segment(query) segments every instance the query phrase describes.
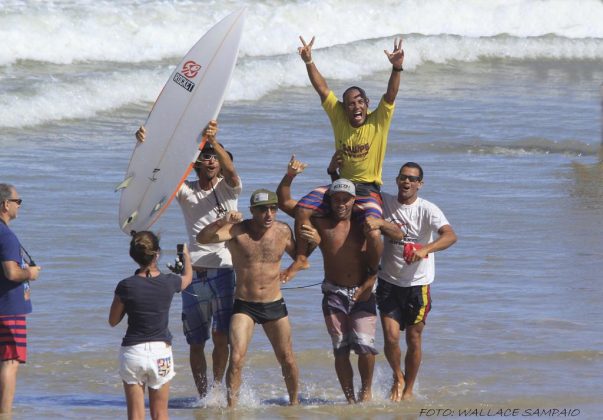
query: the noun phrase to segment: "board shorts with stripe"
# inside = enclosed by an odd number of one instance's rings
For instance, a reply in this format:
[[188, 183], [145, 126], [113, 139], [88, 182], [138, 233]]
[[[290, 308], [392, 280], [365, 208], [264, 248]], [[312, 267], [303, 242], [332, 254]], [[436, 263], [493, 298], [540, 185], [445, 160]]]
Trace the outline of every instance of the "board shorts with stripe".
[[322, 285], [323, 298], [322, 303], [322, 308], [327, 330], [332, 340], [333, 350], [336, 355], [349, 353], [352, 349], [357, 354], [378, 354], [375, 345], [376, 323], [377, 323], [375, 295], [371, 294], [370, 300], [363, 302], [355, 302], [351, 300], [358, 287], [343, 287], [324, 281]]
[[171, 380], [175, 375], [172, 351], [171, 345], [165, 342], [158, 342], [149, 342], [128, 346], [122, 346], [120, 349], [120, 376], [125, 383], [132, 385], [136, 384], [141, 385], [147, 385], [149, 388], [158, 389]]
[[401, 287], [388, 282], [379, 277], [376, 292], [378, 306], [381, 316], [385, 316], [396, 320], [400, 325], [400, 330], [404, 330], [408, 326], [417, 324], [421, 322], [426, 323], [427, 316], [431, 309], [430, 285], [422, 285], [407, 287]]
[[254, 323], [261, 324], [271, 321], [275, 321], [289, 315], [283, 298], [278, 300], [273, 302], [251, 302], [235, 299], [233, 311], [233, 315], [236, 314], [241, 313], [246, 315], [253, 319]]
[[9, 315], [5, 316], [0, 316], [0, 361], [16, 360], [20, 363], [26, 363], [27, 359], [27, 338], [26, 317], [23, 315]]
[[183, 329], [188, 344], [203, 344], [210, 338], [212, 330], [228, 334], [234, 299], [235, 277], [233, 268], [216, 268], [217, 269], [194, 270], [192, 283], [182, 292], [182, 312]]
[[[355, 184], [357, 187], [357, 195], [355, 199], [353, 210], [353, 216], [363, 222], [368, 217], [382, 218], [382, 202], [381, 195], [375, 189], [361, 188], [364, 184]], [[327, 215], [330, 211], [330, 204], [328, 192], [329, 185], [318, 187], [299, 200], [297, 205], [298, 207], [312, 210], [314, 214], [321, 216]]]

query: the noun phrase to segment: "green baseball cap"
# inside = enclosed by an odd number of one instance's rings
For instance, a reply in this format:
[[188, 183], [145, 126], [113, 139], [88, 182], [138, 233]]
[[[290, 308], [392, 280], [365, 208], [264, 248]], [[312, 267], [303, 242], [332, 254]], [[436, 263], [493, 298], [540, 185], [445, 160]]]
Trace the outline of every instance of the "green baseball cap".
[[254, 207], [258, 206], [267, 205], [277, 204], [278, 200], [277, 195], [273, 192], [266, 189], [258, 189], [252, 193], [250, 200], [250, 207]]

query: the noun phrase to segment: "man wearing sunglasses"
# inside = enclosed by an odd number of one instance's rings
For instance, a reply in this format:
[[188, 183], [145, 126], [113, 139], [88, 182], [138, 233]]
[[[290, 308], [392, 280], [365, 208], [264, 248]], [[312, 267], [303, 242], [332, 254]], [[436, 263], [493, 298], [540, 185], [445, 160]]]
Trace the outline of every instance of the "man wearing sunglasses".
[[[384, 337], [384, 352], [393, 371], [394, 381], [389, 398], [396, 402], [412, 398], [414, 385], [422, 358], [421, 336], [431, 307], [430, 284], [434, 281], [435, 269], [433, 253], [446, 249], [457, 241], [456, 234], [441, 210], [432, 203], [417, 196], [423, 184], [423, 170], [417, 163], [407, 162], [402, 166], [396, 179], [398, 194], [394, 196], [383, 191], [383, 218], [366, 218], [364, 231], [382, 232], [386, 237], [376, 293]], [[292, 157], [285, 174], [277, 190], [280, 209], [293, 216], [297, 201], [291, 197], [291, 185], [294, 178], [308, 166]], [[320, 243], [319, 229], [304, 224], [299, 234], [310, 243]], [[408, 347], [405, 358], [405, 370], [401, 369], [400, 331], [406, 330], [406, 340]], [[318, 218], [317, 227], [326, 222]]]
[[26, 317], [32, 310], [30, 296], [29, 281], [37, 280], [40, 270], [39, 266], [30, 266], [23, 261], [22, 248], [18, 239], [9, 227], [10, 222], [17, 217], [22, 201], [14, 186], [4, 183], [0, 183], [0, 260], [2, 267], [0, 271], [0, 414], [10, 414], [15, 393], [18, 369], [21, 363], [26, 363], [27, 358]]
[[255, 324], [261, 324], [269, 340], [281, 367], [291, 405], [298, 405], [299, 373], [292, 347], [291, 327], [286, 306], [280, 288], [280, 268], [282, 256], [285, 252], [294, 257], [295, 243], [292, 232], [288, 225], [276, 220], [277, 208], [277, 195], [269, 190], [260, 189], [253, 192], [250, 199], [251, 219], [243, 220], [240, 212], [229, 212], [221, 219], [204, 228], [196, 238], [200, 243], [225, 243], [231, 252], [237, 276], [234, 307], [230, 329], [231, 356], [226, 376], [228, 407], [235, 407], [237, 403], [245, 357], [253, 335]]
[[[384, 219], [367, 219], [366, 230], [381, 230], [386, 237], [376, 293], [384, 337], [384, 353], [393, 371], [394, 380], [390, 395], [392, 401], [410, 400], [413, 395], [413, 389], [422, 358], [422, 334], [431, 305], [430, 286], [435, 276], [435, 260], [434, 253], [446, 249], [455, 243], [457, 239], [456, 234], [441, 210], [434, 204], [417, 196], [423, 185], [423, 169], [417, 163], [407, 162], [402, 166], [396, 179], [398, 190], [397, 196], [382, 192]], [[404, 370], [401, 369], [400, 331], [406, 330], [407, 351], [404, 360]]]
[[[197, 389], [201, 398], [205, 397], [208, 391], [207, 366], [204, 350], [206, 341], [211, 337], [214, 345], [212, 356], [213, 384], [219, 384], [223, 379], [229, 355], [228, 334], [234, 299], [235, 278], [231, 255], [224, 243], [208, 244], [201, 244], [196, 241], [196, 236], [204, 227], [221, 218], [229, 211], [236, 211], [242, 184], [234, 166], [232, 156], [216, 139], [218, 128], [217, 121], [211, 120], [202, 134], [208, 138], [193, 167], [198, 179], [185, 181], [176, 196], [184, 217], [189, 243], [190, 254], [194, 272], [193, 281], [182, 293], [183, 311], [182, 315], [184, 332], [190, 348], [190, 365]], [[144, 126], [136, 134], [137, 141], [144, 141]]]

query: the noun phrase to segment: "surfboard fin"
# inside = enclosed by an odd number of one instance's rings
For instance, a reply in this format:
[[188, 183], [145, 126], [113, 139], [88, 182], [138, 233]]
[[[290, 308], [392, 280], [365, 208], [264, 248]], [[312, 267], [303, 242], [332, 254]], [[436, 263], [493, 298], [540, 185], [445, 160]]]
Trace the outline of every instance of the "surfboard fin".
[[137, 218], [138, 214], [138, 211], [134, 211], [122, 224], [122, 230], [125, 230], [126, 226], [133, 222]]
[[163, 197], [153, 208], [150, 214], [151, 215], [152, 215], [158, 211], [163, 207], [166, 202], [166, 197]]
[[132, 175], [128, 177], [118, 185], [115, 188], [115, 192], [117, 192], [124, 189], [128, 187], [131, 181], [134, 177], [134, 175]]

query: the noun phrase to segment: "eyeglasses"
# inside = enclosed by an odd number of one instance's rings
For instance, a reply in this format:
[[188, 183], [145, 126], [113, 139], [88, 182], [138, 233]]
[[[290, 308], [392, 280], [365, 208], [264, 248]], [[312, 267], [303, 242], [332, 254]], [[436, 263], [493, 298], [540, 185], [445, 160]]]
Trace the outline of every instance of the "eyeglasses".
[[217, 158], [216, 154], [212, 153], [202, 153], [200, 157], [201, 160], [213, 160], [211, 159], [217, 160]]
[[14, 202], [15, 203], [20, 206], [22, 204], [23, 200], [19, 198], [20, 199], [7, 199], [6, 201]]
[[419, 176], [413, 176], [400, 174], [397, 178], [401, 181], [409, 180], [411, 182], [417, 182], [421, 181], [421, 177]]

